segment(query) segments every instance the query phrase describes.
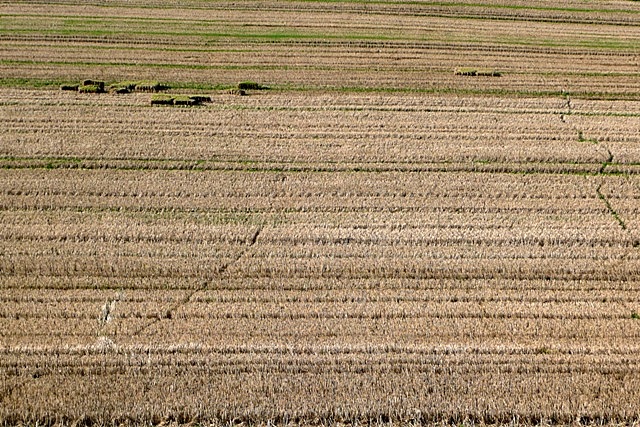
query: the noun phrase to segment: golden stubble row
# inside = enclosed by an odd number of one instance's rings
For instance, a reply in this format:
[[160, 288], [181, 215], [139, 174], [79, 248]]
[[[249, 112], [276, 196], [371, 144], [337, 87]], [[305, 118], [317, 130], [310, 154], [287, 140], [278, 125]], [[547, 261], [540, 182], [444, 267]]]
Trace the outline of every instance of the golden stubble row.
[[[215, 95], [213, 105], [195, 109], [149, 108], [147, 95], [116, 96], [110, 95], [87, 96], [60, 94], [61, 100], [51, 100], [55, 105], [20, 104], [19, 96], [33, 96], [30, 92], [14, 93], [18, 105], [5, 105], [4, 124], [6, 130], [0, 138], [0, 151], [4, 156], [22, 158], [63, 157], [114, 160], [132, 159], [214, 161], [269, 161], [303, 163], [356, 163], [387, 162], [394, 163], [497, 161], [502, 162], [600, 163], [608, 157], [592, 145], [580, 142], [577, 127], [561, 115], [566, 113], [561, 100], [516, 102], [503, 106], [501, 101], [488, 105], [468, 99], [465, 103], [452, 97], [421, 97], [400, 95], [385, 97], [320, 96], [261, 95], [247, 101], [225, 95]], [[620, 122], [618, 133], [626, 128]]]
[[210, 201], [209, 210], [221, 210], [227, 201], [237, 203], [244, 199], [246, 208], [261, 206], [266, 197], [276, 201], [318, 199], [319, 207], [332, 200], [342, 200], [346, 203], [376, 199], [388, 200], [384, 206], [417, 206], [418, 202], [431, 201], [425, 208], [438, 208], [437, 202], [445, 206], [450, 203], [483, 205], [487, 207], [521, 203], [524, 209], [529, 204], [544, 207], [547, 203], [562, 200], [570, 204], [565, 208], [570, 212], [574, 206], [587, 210], [595, 208], [596, 188], [606, 181], [614, 185], [627, 179], [623, 177], [599, 177], [552, 174], [528, 174], [420, 172], [415, 173], [391, 172], [312, 172], [240, 171], [87, 170], [61, 169], [2, 169], [0, 173], [0, 182], [3, 186], [1, 202], [8, 207], [13, 203], [61, 200], [57, 207], [66, 208], [63, 200], [118, 200], [134, 203], [137, 198], [142, 206], [147, 200], [161, 200], [174, 201], [177, 207], [184, 202], [191, 202], [196, 206]]
[[[196, 319], [210, 319], [213, 323], [226, 319], [276, 319], [291, 320], [318, 319], [319, 324], [326, 319], [362, 319], [363, 323], [368, 319], [417, 319], [429, 318], [460, 319], [472, 318], [493, 319], [602, 319], [614, 321], [632, 318], [631, 314], [639, 304], [637, 295], [624, 300], [618, 297], [584, 300], [581, 296], [562, 299], [550, 293], [545, 299], [543, 291], [539, 300], [521, 300], [504, 298], [489, 300], [468, 295], [461, 297], [422, 297], [402, 298], [401, 293], [377, 300], [377, 294], [353, 296], [349, 298], [310, 298], [304, 293], [293, 294], [288, 300], [268, 299], [256, 300], [238, 293], [237, 297], [240, 301], [222, 301], [184, 302], [179, 292], [167, 292], [167, 297], [159, 302], [153, 299], [147, 301], [135, 302], [127, 300], [127, 291], [121, 291], [122, 299], [117, 295], [110, 295], [98, 301], [72, 301], [39, 303], [29, 302], [19, 302], [0, 309], [0, 319], [68, 319], [72, 322], [90, 319], [99, 321], [105, 303], [109, 302], [109, 318], [101, 322], [116, 321], [127, 323], [132, 319], [151, 318], [164, 314], [161, 309], [154, 313], [155, 306], [177, 307], [171, 316], [184, 321]], [[210, 291], [202, 291], [194, 295], [192, 299], [216, 293]]]
[[[212, 162], [227, 162], [227, 167], [241, 167], [243, 162], [272, 162], [280, 167], [314, 167], [329, 167], [333, 164], [350, 163], [359, 168], [376, 167], [387, 164], [391, 167], [421, 167], [427, 162], [446, 163], [497, 162], [532, 162], [569, 165], [577, 163], [600, 164], [605, 161], [632, 164], [637, 161], [636, 138], [638, 131], [631, 103], [618, 107], [601, 103], [571, 102], [571, 108], [564, 99], [535, 100], [465, 98], [406, 95], [320, 96], [272, 94], [241, 98], [215, 94], [213, 105], [195, 109], [149, 108], [147, 95], [79, 95], [54, 92], [42, 95], [28, 91], [10, 91], [7, 95], [16, 101], [2, 106], [5, 131], [0, 138], [0, 153], [8, 159], [34, 160], [48, 158], [91, 160], [99, 166], [110, 161], [128, 168], [126, 160], [139, 160], [128, 167], [171, 168], [174, 161], [191, 161], [190, 167], [205, 167]], [[33, 103], [23, 99], [35, 96]]]
[[[113, 295], [127, 290], [145, 292], [161, 291], [166, 292], [180, 291], [211, 290], [215, 292], [248, 292], [317, 291], [338, 292], [347, 289], [366, 293], [370, 291], [389, 290], [396, 292], [430, 291], [454, 298], [460, 298], [469, 293], [481, 290], [499, 295], [507, 295], [511, 293], [531, 295], [541, 292], [547, 295], [563, 295], [567, 292], [583, 293], [601, 299], [617, 298], [628, 299], [627, 295], [633, 295], [637, 289], [636, 282], [632, 280], [598, 279], [588, 279], [546, 278], [542, 279], [528, 278], [509, 279], [503, 278], [476, 279], [470, 278], [464, 281], [444, 277], [424, 279], [404, 278], [359, 278], [355, 279], [330, 277], [307, 278], [303, 277], [278, 278], [266, 277], [225, 277], [221, 280], [205, 280], [201, 278], [125, 277], [69, 276], [0, 276], [3, 294], [14, 295], [16, 290], [48, 292], [50, 289], [54, 294], [76, 290], [89, 292], [94, 291], [109, 292]], [[5, 297], [9, 301], [15, 301], [14, 297]]]
[[[543, 84], [561, 83], [560, 76], [587, 83], [586, 76], [592, 72], [601, 89], [620, 90], [612, 86], [607, 86], [606, 82], [633, 85], [632, 77], [638, 67], [625, 51], [603, 51], [577, 47], [573, 35], [559, 34], [567, 45], [556, 48], [536, 46], [493, 46], [470, 43], [434, 40], [430, 42], [409, 39], [395, 42], [331, 41], [312, 42], [289, 41], [265, 44], [255, 41], [227, 40], [223, 48], [212, 48], [184, 37], [173, 36], [176, 46], [168, 49], [156, 38], [115, 42], [110, 46], [108, 60], [103, 47], [95, 39], [66, 37], [62, 40], [44, 37], [33, 41], [28, 38], [6, 41], [3, 53], [4, 58], [25, 67], [27, 62], [37, 60], [43, 63], [31, 69], [45, 71], [44, 63], [55, 57], [64, 76], [80, 71], [79, 62], [109, 67], [110, 74], [120, 70], [112, 64], [126, 64], [126, 69], [136, 66], [151, 72], [160, 63], [171, 71], [183, 70], [201, 76], [207, 71], [216, 71], [220, 73], [216, 83], [224, 83], [235, 74], [229, 64], [245, 72], [260, 75], [265, 71], [302, 72], [334, 70], [340, 66], [352, 73], [367, 73], [376, 79], [373, 69], [378, 73], [413, 76], [414, 82], [424, 84], [425, 80], [419, 79], [418, 71], [431, 77], [432, 83], [464, 85], [474, 81], [452, 75], [455, 68], [469, 64], [488, 69], [498, 68], [503, 75], [501, 79], [483, 79], [482, 83], [490, 87], [517, 88], [518, 78], [538, 89], [544, 88]], [[619, 41], [632, 45], [633, 29], [626, 39], [618, 32]], [[532, 75], [546, 80], [536, 82]], [[286, 83], [281, 78], [273, 83]], [[321, 81], [313, 81], [317, 85], [322, 86]], [[571, 71], [565, 70], [568, 65], [572, 66]], [[547, 90], [558, 88], [550, 85]]]
[[[332, 303], [338, 306], [342, 303], [466, 303], [525, 303], [548, 304], [572, 302], [595, 305], [611, 302], [613, 305], [636, 302], [640, 291], [631, 280], [624, 283], [615, 282], [581, 281], [571, 286], [570, 282], [535, 281], [531, 280], [511, 281], [511, 287], [501, 281], [470, 281], [465, 284], [442, 280], [431, 280], [431, 288], [428, 281], [401, 281], [397, 279], [366, 288], [366, 281], [358, 283], [343, 279], [330, 281], [326, 279], [314, 281], [316, 285], [327, 284], [324, 289], [319, 286], [306, 288], [267, 286], [285, 282], [277, 279], [268, 280], [255, 278], [244, 281], [226, 279], [198, 285], [203, 288], [191, 296], [189, 300], [195, 304], [239, 304], [244, 303], [259, 304], [263, 303], [284, 304]], [[105, 286], [98, 289], [83, 289], [79, 287], [63, 289], [49, 287], [25, 289], [18, 293], [9, 285], [10, 281], [3, 277], [0, 299], [3, 303], [22, 307], [14, 310], [18, 313], [27, 313], [26, 307], [30, 305], [32, 309], [56, 316], [56, 309], [49, 309], [71, 303], [97, 307], [107, 301], [116, 301], [119, 311], [122, 304], [129, 305], [146, 304], [149, 308], [156, 304], [167, 304], [183, 302], [192, 291], [177, 288], [155, 289], [141, 289], [130, 286], [123, 286], [119, 289], [110, 289]], [[287, 281], [289, 285], [300, 284], [301, 280], [292, 279]], [[245, 288], [231, 286], [233, 282], [246, 284]], [[553, 288], [554, 284], [565, 284], [564, 288], [560, 286]], [[50, 278], [41, 277], [43, 282]]]
[[[23, 382], [12, 388], [12, 398], [3, 408], [4, 414], [20, 413], [36, 419], [46, 406], [54, 414], [64, 414], [73, 419], [98, 412], [139, 422], [152, 419], [154, 414], [179, 414], [185, 421], [203, 419], [271, 420], [276, 423], [288, 423], [288, 419], [303, 423], [326, 419], [349, 422], [379, 418], [419, 422], [438, 421], [444, 419], [461, 420], [471, 416], [477, 422], [506, 422], [514, 417], [531, 424], [546, 419], [567, 423], [574, 421], [577, 413], [589, 419], [608, 421], [629, 421], [638, 416], [634, 404], [638, 397], [637, 388], [638, 377], [623, 364], [617, 366], [610, 360], [599, 369], [589, 362], [550, 365], [549, 371], [544, 365], [520, 365], [520, 369], [503, 368], [498, 360], [484, 364], [472, 361], [458, 365], [455, 360], [437, 363], [427, 358], [415, 365], [366, 365], [359, 372], [355, 366], [321, 371], [315, 364], [309, 370], [274, 360], [271, 366], [246, 370], [241, 366], [230, 367], [221, 372], [208, 366], [190, 365], [150, 370], [142, 357], [139, 367], [108, 366], [109, 352], [92, 368], [64, 368], [65, 375], [55, 384], [47, 380], [49, 370], [23, 372], [19, 378]], [[118, 396], [124, 392], [130, 397], [123, 402]], [[221, 402], [214, 406], [202, 405], [202, 402]], [[98, 388], [103, 393], [91, 393]]]
[[[117, 415], [131, 414], [134, 419], [148, 419], [152, 413], [185, 413], [185, 420], [202, 417], [226, 420], [237, 419], [261, 419], [287, 423], [291, 420], [304, 423], [326, 418], [343, 421], [377, 419], [396, 419], [434, 421], [444, 418], [462, 419], [471, 413], [475, 419], [490, 423], [499, 421], [506, 422], [512, 417], [512, 413], [500, 409], [508, 405], [523, 420], [535, 422], [546, 417], [565, 422], [573, 421], [574, 413], [580, 411], [607, 419], [632, 419], [637, 414], [633, 409], [633, 401], [638, 398], [631, 387], [618, 391], [620, 381], [604, 375], [598, 377], [602, 385], [595, 391], [585, 393], [575, 400], [567, 400], [566, 388], [588, 389], [590, 374], [550, 374], [533, 377], [522, 375], [483, 374], [475, 376], [470, 383], [466, 376], [454, 375], [445, 383], [432, 381], [430, 376], [408, 374], [393, 376], [356, 376], [352, 382], [348, 373], [328, 375], [308, 375], [297, 380], [289, 379], [289, 374], [269, 375], [269, 381], [265, 384], [263, 374], [226, 376], [211, 384], [211, 377], [198, 375], [184, 375], [185, 381], [180, 382], [166, 377], [153, 378], [148, 389], [138, 389], [127, 375], [100, 376], [83, 379], [73, 378], [71, 385], [78, 393], [62, 394], [70, 386], [62, 383], [58, 391], [40, 385], [41, 394], [60, 396], [52, 411], [62, 407], [85, 408], [89, 411], [102, 408]], [[113, 389], [99, 396], [89, 392], [94, 388], [108, 388], [110, 384], [145, 402], [142, 406], [125, 405], [116, 407], [108, 406], [117, 395]], [[199, 405], [198, 401], [213, 401], [220, 395], [231, 396], [221, 407], [207, 409]], [[30, 413], [43, 403], [38, 400], [10, 409]], [[535, 397], [522, 398], [524, 390], [545, 390], [545, 398]], [[175, 406], [174, 401], [186, 402], [179, 408]], [[620, 405], [627, 409], [617, 416]], [[423, 396], [422, 404], [418, 402], [416, 396]], [[34, 392], [31, 385], [24, 392]], [[406, 396], [401, 390], [409, 390]]]

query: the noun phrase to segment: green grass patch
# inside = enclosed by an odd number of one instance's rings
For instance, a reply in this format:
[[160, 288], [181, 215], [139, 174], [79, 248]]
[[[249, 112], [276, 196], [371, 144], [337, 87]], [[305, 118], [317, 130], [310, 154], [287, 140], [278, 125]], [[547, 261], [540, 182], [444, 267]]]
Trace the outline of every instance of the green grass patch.
[[124, 81], [116, 83], [110, 85], [109, 87], [110, 91], [116, 92], [119, 93], [125, 93], [134, 91], [137, 84], [137, 82], [129, 81]]
[[99, 85], [80, 85], [78, 88], [78, 92], [81, 93], [88, 93], [97, 94], [102, 93], [104, 92], [104, 88]]
[[99, 81], [90, 79], [86, 79], [82, 81], [81, 85], [84, 86], [96, 86], [104, 90], [105, 84], [105, 82], [103, 81]]
[[156, 94], [152, 96], [151, 101], [151, 105], [173, 105], [174, 98], [175, 97], [170, 95], [164, 94]]
[[105, 82], [89, 79], [84, 79], [78, 87], [78, 92], [83, 93], [105, 93]]
[[201, 104], [201, 101], [200, 101], [189, 95], [178, 95], [173, 97], [173, 105], [178, 106], [196, 106]]
[[69, 84], [69, 79], [49, 79], [27, 78], [20, 78], [0, 77], [0, 87], [8, 88], [29, 89], [59, 89], [63, 85]]

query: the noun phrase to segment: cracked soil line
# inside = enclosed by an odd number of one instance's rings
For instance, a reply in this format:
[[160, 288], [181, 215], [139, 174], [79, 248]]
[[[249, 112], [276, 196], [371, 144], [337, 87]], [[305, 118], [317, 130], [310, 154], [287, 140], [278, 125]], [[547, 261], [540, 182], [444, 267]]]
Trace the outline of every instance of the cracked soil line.
[[[130, 336], [138, 336], [164, 319], [170, 319], [175, 311], [191, 302], [194, 296], [198, 293], [206, 290], [208, 286], [208, 282], [206, 280], [203, 285], [195, 289], [184, 298], [166, 310], [164, 314], [158, 316], [142, 326]], [[256, 243], [259, 236], [262, 231], [263, 227], [259, 226], [249, 240], [245, 249], [241, 251], [235, 258], [220, 267], [216, 274], [216, 277], [220, 277], [232, 266], [245, 256]]]

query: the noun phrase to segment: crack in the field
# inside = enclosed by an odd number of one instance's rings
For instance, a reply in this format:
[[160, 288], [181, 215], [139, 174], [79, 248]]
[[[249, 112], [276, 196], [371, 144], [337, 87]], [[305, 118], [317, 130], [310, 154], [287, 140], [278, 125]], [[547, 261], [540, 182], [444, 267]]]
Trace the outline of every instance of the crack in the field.
[[609, 148], [603, 145], [601, 146], [606, 150], [607, 154], [607, 159], [602, 163], [600, 168], [598, 172], [599, 174], [603, 174], [605, 170], [606, 167], [613, 163], [613, 155]]
[[[578, 141], [580, 142], [589, 143], [602, 148], [606, 151], [606, 159], [602, 161], [601, 165], [595, 175], [604, 175], [606, 168], [613, 163], [614, 156], [610, 149], [595, 138], [586, 138], [583, 131], [575, 126], [575, 129], [578, 134]], [[601, 190], [602, 184], [601, 182], [596, 189], [596, 193], [599, 199], [603, 201], [609, 213], [616, 221], [622, 230], [628, 231], [626, 223], [624, 221], [611, 204], [611, 203]], [[569, 115], [571, 112], [571, 102], [569, 97], [567, 95], [567, 106], [569, 110]]]
[[[576, 126], [572, 126], [577, 133], [578, 137], [578, 142], [585, 143], [589, 143], [593, 145], [601, 147], [605, 149], [607, 154], [607, 158], [602, 162], [597, 174], [600, 175], [604, 174], [606, 167], [613, 163], [613, 155], [609, 148], [602, 144], [597, 139], [593, 138], [586, 138], [582, 129], [581, 129]], [[567, 123], [565, 119], [565, 115], [569, 116], [573, 114], [573, 106], [569, 92], [565, 96], [565, 100], [566, 114], [561, 114], [560, 119], [563, 123]]]
[[[603, 148], [606, 152], [607, 157], [602, 163], [596, 175], [604, 175], [606, 167], [613, 163], [613, 155], [610, 149], [606, 146], [602, 144], [596, 139], [592, 138], [590, 139], [584, 138], [583, 133], [580, 129], [578, 132], [580, 142], [588, 142]], [[623, 230], [627, 230], [626, 224], [624, 221], [613, 207], [608, 199], [601, 191], [602, 183], [596, 188], [596, 193], [599, 199], [603, 201], [607, 209]]]
[[601, 165], [597, 173], [599, 175], [604, 174], [606, 167], [613, 163], [613, 154], [609, 148], [603, 144], [600, 143], [597, 139], [593, 138], [586, 138], [582, 130], [576, 127], [573, 129], [575, 129], [578, 135], [578, 141], [582, 143], [589, 143], [596, 146], [601, 147], [606, 151], [606, 159], [600, 163]]
[[[617, 261], [618, 265], [627, 261], [636, 247], [640, 246], [640, 242], [628, 228], [624, 220], [612, 205], [610, 200], [602, 191], [602, 187], [605, 181], [604, 176], [607, 167], [613, 164], [614, 160], [614, 156], [611, 150], [606, 145], [601, 143], [598, 139], [585, 137], [583, 130], [574, 125], [573, 127], [578, 135], [578, 141], [581, 143], [588, 143], [598, 147], [596, 150], [600, 155], [603, 149], [606, 153], [606, 157], [601, 163], [597, 171], [594, 175], [603, 177], [595, 190], [597, 196], [604, 204], [609, 215], [616, 221], [618, 225], [628, 236], [632, 237], [632, 241], [631, 245], [627, 247], [622, 256]], [[573, 115], [573, 106], [568, 93], [565, 100], [566, 115]], [[561, 114], [559, 119], [564, 123], [568, 123], [565, 119], [565, 114]], [[636, 312], [632, 311], [631, 317], [637, 316]]]
[[596, 193], [599, 199], [603, 201], [606, 207], [609, 212], [616, 220], [622, 229], [623, 230], [627, 230], [626, 224], [613, 207], [605, 195], [601, 191], [602, 183], [596, 189]]
[[[170, 319], [175, 311], [192, 301], [193, 297], [198, 293], [207, 289], [208, 282], [204, 281], [202, 285], [191, 292], [183, 299], [167, 309], [163, 315], [159, 315], [147, 323], [143, 325], [132, 334], [132, 336], [138, 336], [146, 330], [155, 325], [163, 319]], [[228, 269], [239, 261], [242, 257], [246, 255], [251, 248], [255, 245], [259, 236], [262, 231], [262, 226], [259, 226], [248, 241], [246, 248], [242, 251], [234, 258], [221, 266], [216, 273], [218, 277], [224, 274]]]

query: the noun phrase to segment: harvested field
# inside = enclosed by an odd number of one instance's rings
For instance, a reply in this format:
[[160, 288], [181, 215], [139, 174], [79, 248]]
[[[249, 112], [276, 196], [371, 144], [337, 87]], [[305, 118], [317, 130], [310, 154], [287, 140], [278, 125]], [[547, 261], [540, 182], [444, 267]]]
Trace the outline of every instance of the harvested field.
[[[0, 3], [0, 425], [318, 425], [635, 424], [640, 423], [640, 145], [640, 3], [631, 1], [571, 2], [490, 0], [486, 4], [378, 1], [213, 2], [146, 0], [90, 2], [66, 1]], [[75, 83], [99, 82], [104, 90], [81, 93]]]

